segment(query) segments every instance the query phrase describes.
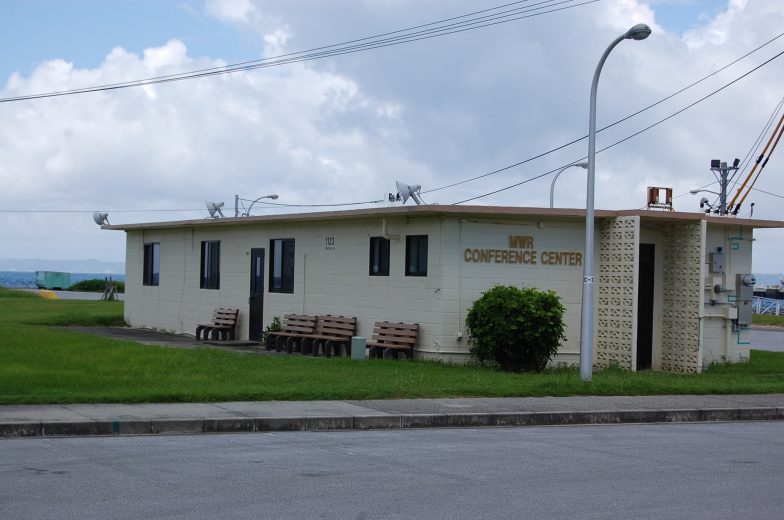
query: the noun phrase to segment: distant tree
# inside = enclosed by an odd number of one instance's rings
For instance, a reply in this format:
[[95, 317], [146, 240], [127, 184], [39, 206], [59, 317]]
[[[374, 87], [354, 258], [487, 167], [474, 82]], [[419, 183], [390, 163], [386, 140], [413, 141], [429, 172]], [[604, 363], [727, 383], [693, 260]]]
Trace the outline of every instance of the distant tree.
[[[86, 279], [71, 285], [67, 290], [69, 291], [88, 292], [102, 292], [105, 290], [107, 282], [101, 279]], [[124, 282], [120, 281], [112, 281], [116, 288], [118, 293], [124, 293]]]

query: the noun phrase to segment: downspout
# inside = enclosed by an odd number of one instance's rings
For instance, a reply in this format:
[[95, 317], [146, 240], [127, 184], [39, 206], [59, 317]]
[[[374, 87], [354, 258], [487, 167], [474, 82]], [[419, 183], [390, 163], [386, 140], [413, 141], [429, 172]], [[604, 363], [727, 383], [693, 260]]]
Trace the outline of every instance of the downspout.
[[458, 222], [458, 259], [457, 257], [458, 265], [457, 294], [456, 302], [457, 300], [457, 329], [456, 338], [458, 341], [463, 339], [462, 305], [462, 270], [463, 260], [460, 256], [463, 250], [462, 233], [462, 225], [463, 221], [461, 218]]

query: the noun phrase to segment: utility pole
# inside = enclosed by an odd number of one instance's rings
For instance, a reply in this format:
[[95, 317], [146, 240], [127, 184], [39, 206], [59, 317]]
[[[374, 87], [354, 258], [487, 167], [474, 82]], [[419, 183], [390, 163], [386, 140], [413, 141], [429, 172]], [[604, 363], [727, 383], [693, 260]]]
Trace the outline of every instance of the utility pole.
[[728, 166], [727, 163], [716, 159], [711, 160], [711, 169], [718, 178], [719, 184], [720, 182], [719, 205], [718, 214], [723, 216], [728, 213], [727, 202], [727, 189], [729, 181], [729, 172], [738, 170], [740, 160], [736, 158], [734, 161], [732, 166]]

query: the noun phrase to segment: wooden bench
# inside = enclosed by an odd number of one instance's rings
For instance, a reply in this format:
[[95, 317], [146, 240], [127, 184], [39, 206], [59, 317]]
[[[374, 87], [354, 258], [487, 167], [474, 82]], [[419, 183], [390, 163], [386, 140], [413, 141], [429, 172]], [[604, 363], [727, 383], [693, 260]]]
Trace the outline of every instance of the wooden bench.
[[317, 318], [315, 316], [292, 314], [284, 315], [284, 320], [280, 331], [267, 333], [267, 341], [265, 346], [266, 350], [270, 350], [274, 347], [277, 352], [281, 351], [281, 343], [285, 342], [287, 352], [291, 353], [300, 341], [299, 349], [301, 350], [301, 342], [304, 337], [314, 334], [315, 332]]
[[383, 358], [385, 352], [394, 353], [394, 357], [398, 358], [399, 354], [407, 355], [409, 359], [413, 359], [415, 346], [419, 329], [419, 324], [396, 323], [385, 321], [375, 323], [373, 333], [372, 340], [367, 343], [370, 358]]
[[196, 333], [196, 340], [202, 340], [201, 336], [203, 331], [203, 340], [216, 339], [220, 336], [220, 339], [226, 340], [227, 339], [235, 340], [235, 331], [240, 309], [228, 308], [216, 308], [213, 314], [211, 323], [203, 324], [197, 324]]
[[306, 336], [303, 340], [302, 349], [302, 354], [311, 353], [315, 356], [319, 356], [319, 346], [325, 356], [330, 357], [334, 352], [337, 356], [341, 354], [340, 346], [345, 345], [346, 355], [350, 355], [351, 349], [351, 338], [355, 335], [356, 327], [356, 318], [339, 316], [325, 315], [318, 316], [316, 328], [314, 334]]

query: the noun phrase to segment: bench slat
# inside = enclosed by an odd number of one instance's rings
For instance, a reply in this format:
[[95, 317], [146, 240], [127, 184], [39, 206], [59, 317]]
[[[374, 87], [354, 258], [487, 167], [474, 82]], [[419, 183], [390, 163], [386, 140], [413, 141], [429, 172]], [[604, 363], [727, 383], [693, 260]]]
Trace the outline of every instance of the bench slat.
[[396, 351], [409, 351], [412, 359], [419, 329], [419, 325], [415, 324], [384, 322], [376, 322], [374, 326], [372, 340], [366, 344], [370, 349], [371, 357], [382, 357], [384, 351], [388, 349]]
[[304, 338], [308, 335], [314, 333], [316, 325], [317, 317], [315, 316], [294, 314], [286, 314], [280, 331], [268, 333], [268, 341], [265, 347], [270, 351], [274, 346], [277, 351], [280, 351], [281, 347], [279, 339], [284, 338], [290, 338], [287, 342], [287, 349], [289, 353], [296, 344], [296, 340]]
[[[318, 355], [318, 342], [323, 342], [322, 347], [326, 356], [331, 355], [327, 342], [334, 343], [342, 343], [346, 344], [347, 352], [350, 346], [351, 337], [355, 335], [356, 329], [356, 318], [330, 315], [321, 315], [317, 317], [316, 328], [313, 334], [307, 335], [303, 341], [309, 341], [313, 355]], [[337, 348], [339, 353], [339, 345], [332, 345], [333, 348]]]
[[196, 333], [196, 338], [201, 340], [202, 330], [204, 335], [204, 340], [208, 339], [211, 334], [216, 338], [220, 331], [221, 337], [225, 339], [227, 335], [223, 333], [227, 332], [229, 338], [233, 340], [235, 337], [235, 331], [239, 315], [239, 309], [227, 308], [217, 308], [213, 311], [211, 323], [203, 323], [197, 324]]

